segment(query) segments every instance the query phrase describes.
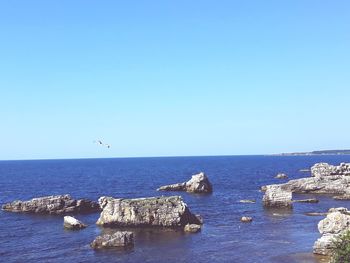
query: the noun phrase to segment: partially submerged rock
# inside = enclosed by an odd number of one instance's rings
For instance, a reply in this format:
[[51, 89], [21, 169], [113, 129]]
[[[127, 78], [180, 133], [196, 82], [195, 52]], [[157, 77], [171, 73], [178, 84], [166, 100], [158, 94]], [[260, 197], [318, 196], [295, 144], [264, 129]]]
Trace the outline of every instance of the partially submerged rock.
[[158, 191], [183, 191], [195, 193], [211, 193], [213, 189], [211, 184], [208, 178], [203, 172], [198, 174], [192, 176], [192, 177], [189, 181], [185, 182], [162, 186], [161, 187], [156, 190]]
[[253, 218], [248, 216], [245, 216], [241, 217], [240, 221], [246, 223], [254, 221], [253, 220]]
[[84, 199], [80, 199], [78, 200], [74, 199], [69, 195], [67, 194], [65, 195], [48, 196], [44, 197], [34, 198], [28, 201], [24, 201], [18, 200], [11, 203], [8, 203], [2, 206], [2, 209], [6, 211], [13, 212], [39, 213], [44, 214], [56, 214], [79, 213], [83, 213], [96, 212], [101, 210], [97, 202], [92, 201]]
[[350, 229], [350, 212], [345, 208], [334, 208], [329, 210], [329, 212], [326, 218], [322, 220], [318, 223], [318, 229], [322, 236], [314, 244], [313, 249], [313, 253], [323, 255], [330, 255], [334, 246], [334, 241], [342, 234], [346, 231]]
[[110, 248], [125, 247], [129, 247], [134, 245], [134, 237], [132, 232], [126, 231], [118, 231], [112, 234], [105, 234], [97, 237], [90, 245], [93, 249]]
[[187, 232], [192, 233], [196, 233], [200, 231], [201, 230], [201, 226], [197, 224], [186, 224], [184, 228], [184, 231]]
[[276, 175], [275, 178], [278, 179], [286, 179], [289, 177], [284, 173], [280, 173]]
[[96, 224], [104, 226], [113, 226], [146, 227], [183, 227], [187, 224], [200, 224], [200, 222], [196, 216], [191, 213], [189, 209], [180, 196], [172, 196], [170, 197], [155, 197], [131, 199], [117, 199], [110, 197], [101, 197], [99, 200], [100, 205], [103, 210]]
[[334, 196], [333, 199], [338, 200], [350, 200], [350, 194], [342, 194], [344, 195]]
[[241, 203], [254, 203], [257, 201], [250, 199], [244, 199], [239, 201]]
[[266, 191], [263, 197], [263, 202], [264, 206], [269, 207], [292, 207], [292, 193], [289, 191], [283, 189], [278, 185], [271, 185], [267, 186]]
[[317, 203], [320, 201], [318, 199], [312, 198], [311, 199], [307, 199], [297, 200], [293, 200], [293, 202], [306, 203]]
[[307, 212], [303, 214], [306, 214], [304, 215], [311, 216], [325, 216], [329, 213], [319, 212]]
[[88, 226], [82, 223], [82, 222], [71, 216], [65, 216], [64, 219], [64, 228], [72, 230], [77, 230], [82, 229], [87, 227]]

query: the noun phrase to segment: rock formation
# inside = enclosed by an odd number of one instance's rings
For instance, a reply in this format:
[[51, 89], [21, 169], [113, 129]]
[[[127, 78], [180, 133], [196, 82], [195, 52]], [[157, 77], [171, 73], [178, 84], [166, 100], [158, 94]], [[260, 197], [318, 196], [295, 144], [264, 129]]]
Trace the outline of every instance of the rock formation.
[[278, 179], [286, 179], [289, 177], [287, 175], [283, 173], [280, 173], [276, 175], [275, 178]]
[[129, 247], [134, 245], [134, 237], [132, 232], [124, 231], [118, 231], [114, 233], [110, 235], [111, 234], [105, 234], [97, 237], [90, 245], [94, 249], [123, 247]]
[[180, 196], [172, 196], [170, 197], [156, 197], [132, 199], [117, 199], [110, 197], [101, 197], [99, 200], [100, 205], [103, 210], [96, 224], [104, 226], [121, 226], [140, 227], [144, 226], [148, 227], [152, 227], [156, 226], [161, 227], [183, 227], [187, 224], [201, 224], [195, 215], [191, 213], [189, 209]]
[[89, 201], [91, 200], [82, 199], [76, 200], [72, 199], [70, 195], [66, 194], [67, 195], [48, 196], [44, 197], [34, 198], [28, 201], [24, 201], [18, 200], [11, 203], [8, 203], [2, 206], [2, 210], [13, 212], [39, 213], [46, 214], [58, 214], [77, 213], [81, 213], [96, 212], [101, 210], [97, 202]]
[[334, 209], [330, 209], [328, 214], [326, 218], [322, 220], [318, 223], [318, 229], [322, 236], [314, 244], [313, 249], [313, 253], [317, 254], [326, 255], [330, 255], [333, 247], [333, 242], [341, 235], [346, 231], [350, 229], [350, 212], [345, 208], [336, 208]]
[[207, 177], [204, 173], [198, 173], [200, 174], [193, 175], [191, 179], [189, 181], [181, 183], [178, 183], [170, 185], [161, 186], [161, 187], [156, 190], [159, 191], [183, 191], [195, 193], [211, 193], [212, 191], [212, 186]]
[[69, 216], [65, 216], [64, 219], [64, 228], [72, 230], [76, 230], [86, 228], [87, 226], [80, 221], [73, 217]]
[[[323, 194], [346, 195], [350, 195], [350, 164], [342, 163], [338, 166], [330, 165], [326, 163], [319, 163], [314, 165], [311, 169], [311, 177], [291, 180], [286, 183], [278, 185], [284, 190], [289, 191], [295, 193], [314, 193]], [[267, 190], [266, 186], [262, 186], [262, 191]]]
[[184, 228], [184, 231], [187, 232], [192, 233], [196, 233], [200, 231], [201, 230], [201, 226], [197, 224], [186, 224]]
[[266, 191], [263, 197], [263, 202], [264, 206], [269, 207], [292, 207], [292, 192], [285, 190], [280, 187], [280, 185], [268, 185], [266, 189]]

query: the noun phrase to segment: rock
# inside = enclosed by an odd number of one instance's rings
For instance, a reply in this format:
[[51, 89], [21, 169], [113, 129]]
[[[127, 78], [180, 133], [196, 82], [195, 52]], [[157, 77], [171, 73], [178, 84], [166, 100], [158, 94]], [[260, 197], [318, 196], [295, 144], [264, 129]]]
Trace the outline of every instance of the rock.
[[207, 177], [204, 173], [198, 173], [200, 174], [193, 175], [191, 179], [189, 181], [185, 182], [162, 186], [161, 187], [156, 190], [158, 191], [184, 191], [194, 193], [211, 193], [212, 191], [212, 186]]
[[201, 230], [201, 226], [197, 224], [186, 224], [184, 228], [184, 230], [185, 232], [196, 233], [200, 231]]
[[346, 231], [350, 229], [350, 212], [346, 208], [340, 207], [342, 208], [334, 208], [330, 209], [328, 214], [326, 218], [322, 220], [318, 223], [318, 229], [322, 236], [314, 244], [313, 249], [313, 253], [317, 254], [326, 255], [331, 255], [332, 250], [333, 246], [333, 241], [341, 235]]
[[56, 214], [79, 213], [83, 213], [96, 212], [101, 210], [97, 202], [89, 201], [91, 200], [82, 199], [78, 200], [72, 199], [70, 195], [66, 194], [67, 195], [48, 196], [44, 197], [34, 198], [28, 201], [15, 201], [11, 203], [8, 203], [2, 206], [2, 209], [6, 211], [13, 212], [39, 213], [44, 214]]
[[289, 191], [283, 189], [278, 185], [268, 185], [265, 193], [263, 197], [263, 202], [264, 206], [271, 207], [292, 207], [292, 193]]
[[320, 201], [318, 199], [312, 198], [311, 199], [307, 199], [297, 200], [293, 200], [293, 202], [306, 203], [317, 203]]
[[312, 170], [308, 169], [300, 169], [299, 172], [306, 173], [306, 172], [310, 172]]
[[350, 200], [350, 194], [342, 194], [344, 195], [334, 196], [333, 199], [338, 200]]
[[244, 199], [239, 201], [241, 203], [253, 203], [257, 202], [254, 200]]
[[254, 221], [253, 220], [253, 218], [252, 217], [244, 216], [242, 217], [241, 217], [240, 221], [246, 223]]
[[129, 247], [134, 245], [134, 237], [132, 232], [126, 231], [118, 231], [113, 234], [105, 234], [97, 237], [90, 245], [91, 247], [95, 249], [108, 248], [125, 247]]
[[82, 229], [88, 227], [80, 221], [73, 217], [69, 216], [65, 216], [64, 219], [64, 228], [74, 230]]
[[198, 221], [198, 223], [202, 225], [204, 222], [203, 217], [201, 215], [197, 214], [195, 216]]
[[289, 177], [287, 175], [283, 173], [280, 173], [276, 175], [275, 178], [278, 179], [286, 179]]
[[329, 213], [319, 212], [306, 212], [308, 213], [304, 213], [304, 215], [311, 216], [325, 216]]
[[[284, 190], [289, 191], [295, 193], [312, 193], [323, 194], [346, 195], [350, 195], [350, 164], [342, 164], [338, 166], [334, 166], [324, 163], [320, 163], [314, 165], [311, 169], [312, 177], [291, 180], [286, 183], [278, 185]], [[262, 189], [266, 189], [265, 185]]]
[[180, 196], [172, 196], [170, 197], [155, 197], [132, 199], [117, 199], [110, 197], [101, 197], [99, 200], [100, 205], [103, 210], [96, 224], [104, 226], [118, 226], [141, 227], [145, 226], [148, 227], [183, 227], [187, 224], [200, 224], [200, 222], [195, 215], [191, 213], [189, 209]]

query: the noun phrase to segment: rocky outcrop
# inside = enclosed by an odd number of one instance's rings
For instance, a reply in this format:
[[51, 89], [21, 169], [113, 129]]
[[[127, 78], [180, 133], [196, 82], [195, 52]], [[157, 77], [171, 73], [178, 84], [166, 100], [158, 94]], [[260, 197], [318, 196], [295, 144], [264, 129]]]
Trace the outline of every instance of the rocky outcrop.
[[248, 223], [253, 221], [253, 218], [252, 217], [244, 216], [242, 217], [241, 217], [240, 221], [244, 223]]
[[96, 224], [104, 226], [121, 226], [138, 227], [142, 226], [151, 227], [183, 227], [187, 224], [200, 224], [200, 223], [196, 216], [191, 213], [189, 209], [180, 196], [172, 196], [170, 197], [156, 197], [132, 199], [117, 199], [110, 197], [101, 197], [99, 200], [100, 205], [103, 210]]
[[184, 228], [184, 231], [187, 232], [192, 233], [196, 233], [200, 231], [201, 230], [201, 226], [197, 224], [186, 224]]
[[313, 249], [313, 253], [323, 255], [330, 255], [333, 247], [333, 242], [341, 235], [346, 231], [350, 229], [350, 212], [345, 208], [334, 208], [329, 210], [327, 217], [318, 223], [318, 229], [322, 236], [314, 244]]
[[126, 231], [118, 231], [112, 234], [105, 234], [97, 237], [90, 245], [92, 248], [96, 249], [107, 248], [128, 247], [132, 247], [134, 244], [134, 237], [132, 232]]
[[[286, 183], [278, 185], [284, 190], [289, 191], [295, 193], [312, 193], [323, 194], [346, 195], [350, 195], [350, 164], [342, 163], [338, 166], [335, 166], [324, 163], [319, 163], [312, 166], [311, 171], [312, 177], [291, 180]], [[260, 189], [266, 190], [266, 186], [264, 186]]]
[[266, 189], [266, 191], [263, 197], [263, 202], [264, 206], [269, 207], [287, 207], [291, 208], [292, 206], [292, 192], [285, 190], [280, 187], [280, 185], [268, 185]]
[[211, 193], [213, 190], [211, 183], [209, 181], [208, 177], [203, 173], [198, 173], [200, 174], [193, 175], [191, 179], [189, 181], [185, 182], [162, 186], [161, 187], [156, 190], [158, 191], [184, 191], [194, 193]]
[[280, 173], [276, 175], [275, 178], [278, 179], [286, 179], [289, 177], [287, 175], [283, 173]]
[[77, 230], [82, 229], [88, 227], [80, 221], [73, 217], [69, 216], [65, 216], [64, 219], [64, 228], [72, 230]]
[[11, 203], [8, 203], [2, 206], [2, 209], [6, 211], [13, 212], [40, 213], [45, 214], [58, 214], [79, 213], [83, 213], [96, 212], [101, 210], [97, 202], [92, 201], [84, 199], [74, 200], [70, 195], [66, 194], [67, 195], [48, 196], [44, 197], [34, 198], [28, 201], [23, 201], [19, 200]]

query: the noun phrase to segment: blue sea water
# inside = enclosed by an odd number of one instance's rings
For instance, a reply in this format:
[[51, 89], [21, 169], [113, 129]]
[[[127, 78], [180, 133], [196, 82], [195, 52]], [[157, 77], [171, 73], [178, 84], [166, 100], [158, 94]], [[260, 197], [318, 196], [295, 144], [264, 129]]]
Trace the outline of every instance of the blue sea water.
[[[109, 196], [124, 198], [146, 197], [164, 195], [181, 195], [192, 212], [200, 214], [204, 217], [204, 224], [201, 232], [196, 234], [186, 234], [181, 231], [152, 229], [135, 229], [135, 247], [130, 250], [114, 250], [94, 251], [88, 245], [94, 238], [105, 230], [94, 225], [100, 214], [77, 215], [77, 218], [90, 225], [82, 231], [67, 231], [63, 229], [63, 216], [48, 216], [0, 212], [0, 262], [190, 262], [317, 262], [311, 254], [313, 242], [319, 237], [317, 224], [323, 217], [304, 216], [305, 212], [322, 212], [331, 207], [344, 206], [350, 208], [350, 203], [346, 201], [336, 201], [326, 196], [294, 195], [294, 198], [315, 197], [321, 201], [317, 204], [297, 203], [292, 211], [277, 211], [265, 210], [261, 203], [262, 194], [258, 189], [263, 185], [283, 182], [273, 177], [280, 172], [288, 173], [290, 179], [305, 177], [310, 174], [298, 172], [301, 168], [308, 168], [317, 162], [327, 162], [334, 164], [349, 162], [350, 156], [242, 156], [145, 158], [103, 159], [49, 160], [25, 161], [0, 161], [0, 204], [19, 199], [26, 200], [35, 197], [69, 193], [75, 198], [87, 198], [96, 200], [101, 196]], [[211, 195], [199, 195], [180, 192], [156, 192], [159, 186], [188, 180], [191, 175], [204, 170], [210, 179], [215, 190]], [[254, 221], [248, 224], [240, 223], [241, 215], [253, 216]], [[238, 203], [240, 199], [257, 199], [255, 204]]]

